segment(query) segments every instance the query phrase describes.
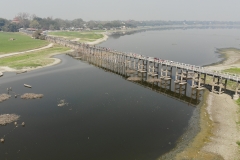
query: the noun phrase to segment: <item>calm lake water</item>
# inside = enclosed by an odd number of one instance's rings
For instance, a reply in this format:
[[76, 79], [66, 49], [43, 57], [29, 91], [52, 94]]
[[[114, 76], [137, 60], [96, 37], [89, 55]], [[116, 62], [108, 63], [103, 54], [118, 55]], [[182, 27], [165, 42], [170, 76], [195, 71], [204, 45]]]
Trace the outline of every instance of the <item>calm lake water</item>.
[[[4, 102], [0, 103], [0, 114], [14, 113], [20, 115], [19, 123], [23, 122], [27, 123], [25, 127], [20, 126], [16, 127], [12, 124], [0, 127], [0, 137], [5, 137], [5, 143], [0, 144], [0, 159], [72, 159], [114, 159], [118, 160], [129, 159], [144, 159], [149, 160], [154, 159], [174, 148], [178, 139], [184, 132], [187, 127], [190, 118], [195, 108], [186, 104], [130, 82], [121, 77], [88, 64], [88, 63], [76, 60], [66, 55], [59, 55], [55, 57], [62, 59], [62, 63], [58, 65], [18, 75], [14, 73], [6, 73], [0, 79], [0, 94], [6, 93], [6, 87], [12, 87], [14, 92], [18, 94], [29, 93], [40, 93], [45, 95], [42, 99], [34, 100], [23, 100], [19, 98], [14, 98], [14, 93], [10, 92], [12, 98]], [[200, 65], [215, 62], [219, 60], [218, 56], [215, 52], [215, 48], [228, 47], [236, 47], [240, 44], [236, 33], [240, 33], [239, 30], [232, 29], [218, 30], [176, 30], [154, 31], [145, 32], [121, 37], [110, 37], [108, 41], [101, 44], [101, 45], [123, 51], [129, 51], [162, 58]], [[63, 107], [58, 107], [57, 104], [61, 99], [65, 99], [69, 104]], [[23, 83], [30, 84], [33, 88], [24, 88]]]
[[101, 46], [107, 46], [114, 49], [126, 52], [131, 52], [149, 56], [181, 62], [200, 66], [213, 63], [220, 60], [219, 54], [215, 53], [216, 48], [228, 48], [232, 47], [236, 48], [240, 48], [240, 29], [188, 29], [186, 30], [180, 29], [170, 30], [149, 31], [138, 33], [132, 35], [118, 36], [110, 36], [108, 41], [102, 43]]

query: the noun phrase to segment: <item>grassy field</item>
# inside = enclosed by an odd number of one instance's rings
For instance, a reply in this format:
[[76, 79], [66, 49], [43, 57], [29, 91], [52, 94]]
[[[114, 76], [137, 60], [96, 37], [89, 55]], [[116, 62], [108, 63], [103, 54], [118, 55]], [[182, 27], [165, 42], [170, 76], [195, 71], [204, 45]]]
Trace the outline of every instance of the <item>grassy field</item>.
[[[26, 51], [27, 50], [38, 48], [45, 46], [50, 43], [46, 41], [41, 40], [33, 39], [31, 37], [24, 35], [20, 33], [1, 32], [0, 32], [0, 54], [2, 54], [14, 52]], [[16, 40], [11, 40], [9, 39], [13, 38]]]
[[80, 40], [78, 41], [83, 42], [92, 42], [98, 39], [100, 39], [104, 37], [103, 34], [100, 33], [103, 31], [91, 31], [85, 32], [69, 31], [61, 31], [57, 32], [51, 32], [47, 33], [50, 35], [57, 36], [65, 37], [70, 39], [74, 39], [79, 38]]
[[227, 72], [235, 74], [240, 74], [240, 68], [232, 68], [224, 70], [224, 72]]
[[28, 67], [35, 68], [40, 66], [44, 66], [53, 63], [54, 60], [49, 58], [51, 55], [64, 52], [70, 50], [69, 48], [64, 47], [57, 45], [56, 45], [51, 48], [46, 49], [34, 52], [22, 54], [14, 56], [3, 58], [0, 59], [0, 66], [7, 66], [11, 68], [18, 69], [20, 69]]

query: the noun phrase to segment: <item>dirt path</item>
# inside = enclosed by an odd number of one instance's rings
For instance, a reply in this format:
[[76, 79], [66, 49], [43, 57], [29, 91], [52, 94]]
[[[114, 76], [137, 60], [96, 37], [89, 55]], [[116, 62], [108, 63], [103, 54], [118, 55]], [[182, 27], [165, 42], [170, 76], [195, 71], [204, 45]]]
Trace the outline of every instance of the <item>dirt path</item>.
[[41, 50], [49, 48], [53, 46], [53, 43], [50, 43], [50, 44], [44, 47], [43, 47], [36, 49], [25, 51], [21, 52], [17, 52], [11, 53], [0, 55], [0, 58], [7, 57], [15, 55], [27, 53]]

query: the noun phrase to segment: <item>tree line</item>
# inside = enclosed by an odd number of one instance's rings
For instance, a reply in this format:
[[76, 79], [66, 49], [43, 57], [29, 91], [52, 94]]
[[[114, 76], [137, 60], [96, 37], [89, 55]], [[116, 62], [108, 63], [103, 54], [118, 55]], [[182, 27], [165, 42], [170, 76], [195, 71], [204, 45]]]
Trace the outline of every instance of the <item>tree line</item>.
[[122, 21], [118, 20], [112, 21], [85, 21], [80, 18], [72, 20], [65, 20], [58, 18], [53, 19], [52, 17], [43, 18], [39, 17], [34, 14], [32, 15], [28, 13], [19, 13], [15, 18], [16, 21], [8, 20], [4, 18], [0, 18], [0, 31], [13, 32], [17, 32], [21, 28], [33, 28], [43, 30], [53, 30], [72, 29], [76, 28], [83, 29], [89, 28], [90, 29], [108, 29], [125, 27], [130, 28], [134, 28], [140, 26], [151, 26], [172, 25], [240, 25], [240, 22], [220, 21], [189, 21], [183, 20], [185, 21], [163, 21], [159, 20], [147, 21], [138, 21], [132, 20]]

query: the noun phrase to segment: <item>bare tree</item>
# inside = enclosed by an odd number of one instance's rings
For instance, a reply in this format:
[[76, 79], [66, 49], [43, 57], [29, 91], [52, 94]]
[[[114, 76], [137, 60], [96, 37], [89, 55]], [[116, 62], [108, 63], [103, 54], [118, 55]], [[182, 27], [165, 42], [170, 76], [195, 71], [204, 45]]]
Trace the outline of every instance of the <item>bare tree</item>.
[[29, 19], [32, 21], [33, 19], [34, 21], [34, 18], [38, 17], [34, 14], [32, 14]]
[[19, 21], [20, 25], [22, 25], [23, 28], [29, 27], [28, 26], [30, 22], [29, 23], [30, 14], [25, 12], [21, 12], [19, 13], [18, 13], [17, 17]]

